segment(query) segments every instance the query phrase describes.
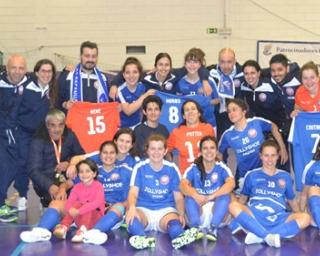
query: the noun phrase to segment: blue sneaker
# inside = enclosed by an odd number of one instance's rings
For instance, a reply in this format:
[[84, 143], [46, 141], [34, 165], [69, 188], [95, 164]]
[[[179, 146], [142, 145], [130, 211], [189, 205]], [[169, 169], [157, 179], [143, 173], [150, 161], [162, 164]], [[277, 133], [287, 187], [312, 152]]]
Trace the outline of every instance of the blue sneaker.
[[12, 222], [16, 222], [18, 220], [18, 216], [15, 214], [8, 214], [10, 215], [6, 215], [0, 216], [0, 222], [8, 223]]
[[0, 216], [11, 215], [17, 213], [18, 211], [17, 207], [11, 206], [5, 204], [1, 206], [0, 209]]

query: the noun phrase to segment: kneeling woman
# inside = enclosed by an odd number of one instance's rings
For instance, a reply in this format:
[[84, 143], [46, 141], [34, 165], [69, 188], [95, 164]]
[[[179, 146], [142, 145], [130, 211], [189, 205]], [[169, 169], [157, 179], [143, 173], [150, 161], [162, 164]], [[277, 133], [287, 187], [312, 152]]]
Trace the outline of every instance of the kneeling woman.
[[126, 214], [126, 221], [128, 225], [128, 232], [132, 235], [129, 240], [130, 244], [137, 249], [141, 249], [155, 246], [155, 238], [151, 237], [146, 237], [145, 231], [149, 231], [154, 230], [168, 233], [172, 241], [172, 246], [176, 249], [192, 242], [196, 239], [198, 233], [197, 229], [193, 228], [185, 231], [183, 227], [185, 225], [184, 214], [184, 205], [183, 196], [179, 190], [180, 176], [179, 171], [174, 163], [170, 163], [164, 159], [167, 149], [166, 141], [164, 137], [155, 134], [150, 136], [147, 140], [146, 145], [146, 152], [149, 158], [139, 163], [134, 167], [130, 183], [130, 187], [128, 199], [129, 208]]
[[216, 241], [217, 229], [228, 211], [228, 207], [230, 202], [230, 194], [236, 185], [230, 169], [223, 163], [218, 160], [217, 155], [217, 142], [213, 136], [204, 136], [200, 142], [200, 156], [195, 160], [194, 164], [189, 167], [184, 175], [180, 186], [182, 193], [186, 196], [185, 201], [185, 205], [187, 218], [187, 222], [190, 227], [207, 228], [207, 238]]
[[[245, 244], [262, 243], [264, 240], [269, 246], [280, 247], [280, 238], [290, 238], [296, 235], [310, 224], [310, 216], [306, 213], [299, 212], [299, 208], [295, 199], [295, 195], [293, 189], [293, 184], [289, 173], [275, 168], [279, 157], [279, 146], [275, 141], [269, 140], [263, 143], [260, 149], [260, 157], [262, 161], [262, 167], [248, 172], [245, 176], [244, 183], [239, 202], [233, 201], [229, 207], [229, 211], [235, 219], [248, 233], [245, 239]], [[286, 206], [287, 201], [293, 212], [287, 211]], [[245, 204], [249, 198], [248, 205]]]

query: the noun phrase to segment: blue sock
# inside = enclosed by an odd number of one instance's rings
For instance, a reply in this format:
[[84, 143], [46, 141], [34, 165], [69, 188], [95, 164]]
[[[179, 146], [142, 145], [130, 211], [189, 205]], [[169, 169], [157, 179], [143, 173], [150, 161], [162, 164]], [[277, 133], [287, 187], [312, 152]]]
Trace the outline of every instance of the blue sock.
[[167, 229], [170, 239], [172, 240], [174, 239], [184, 232], [184, 230], [179, 220], [175, 219], [168, 221]]
[[38, 226], [39, 227], [41, 227], [50, 230], [56, 226], [60, 221], [60, 215], [58, 211], [56, 209], [52, 208], [48, 208], [44, 213], [40, 219]]
[[97, 229], [105, 233], [110, 231], [122, 218], [121, 218], [113, 211], [109, 210], [106, 215], [105, 215], [98, 221], [94, 227], [94, 229]]
[[285, 223], [283, 223], [270, 230], [269, 233], [275, 234], [279, 234], [281, 238], [290, 238], [294, 236], [300, 232], [300, 229], [296, 221], [297, 220], [293, 220]]
[[134, 218], [133, 222], [131, 222], [133, 223], [128, 225], [128, 230], [129, 234], [134, 235], [146, 236], [145, 235], [145, 233], [144, 228], [141, 222], [136, 218]]
[[308, 201], [309, 205], [309, 208], [311, 212], [313, 218], [316, 223], [318, 228], [320, 229], [320, 196], [311, 196]]
[[200, 207], [196, 201], [191, 197], [187, 197], [189, 196], [185, 197], [185, 209], [188, 221], [188, 225], [191, 227], [199, 227], [200, 225]]
[[250, 215], [244, 211], [241, 211], [241, 212], [235, 219], [239, 224], [247, 230], [253, 233], [259, 237], [261, 238], [265, 238], [266, 237], [268, 233], [264, 227], [254, 218]]
[[217, 228], [221, 223], [228, 210], [228, 206], [230, 202], [230, 195], [224, 195], [217, 197], [214, 204], [214, 209], [212, 218], [211, 222], [211, 226], [215, 228]]

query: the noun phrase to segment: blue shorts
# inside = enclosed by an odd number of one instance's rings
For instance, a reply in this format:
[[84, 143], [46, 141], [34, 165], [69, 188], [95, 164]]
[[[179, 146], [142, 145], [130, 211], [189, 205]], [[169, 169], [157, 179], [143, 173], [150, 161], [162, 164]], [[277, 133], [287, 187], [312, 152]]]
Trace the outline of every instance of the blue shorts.
[[281, 224], [285, 223], [285, 222], [291, 213], [284, 210], [283, 211], [273, 212], [267, 210], [267, 206], [265, 210], [258, 209], [254, 206], [248, 206], [249, 210], [253, 213], [254, 217], [262, 226], [268, 230], [269, 229], [271, 229]]

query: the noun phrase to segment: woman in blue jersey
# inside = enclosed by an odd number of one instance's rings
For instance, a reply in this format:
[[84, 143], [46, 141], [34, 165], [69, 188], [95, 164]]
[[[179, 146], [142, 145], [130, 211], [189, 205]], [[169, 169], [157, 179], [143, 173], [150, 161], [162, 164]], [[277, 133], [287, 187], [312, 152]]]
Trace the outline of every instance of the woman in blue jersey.
[[313, 158], [306, 166], [303, 172], [302, 181], [304, 185], [303, 191], [301, 197], [301, 210], [304, 211], [308, 201], [308, 207], [310, 212], [311, 212], [314, 223], [311, 224], [315, 226], [320, 230], [320, 171], [319, 173], [320, 167], [320, 140], [316, 148], [316, 151]]
[[219, 142], [219, 152], [226, 155], [228, 148], [234, 149], [237, 161], [236, 181], [240, 188], [244, 177], [247, 171], [261, 166], [261, 161], [259, 157], [259, 150], [261, 145], [265, 139], [267, 133], [271, 133], [280, 146], [280, 160], [281, 164], [287, 162], [288, 156], [281, 134], [280, 134], [276, 125], [268, 120], [258, 117], [246, 118], [247, 110], [247, 106], [243, 100], [239, 99], [231, 99], [227, 105], [228, 116], [233, 125], [223, 133]]
[[[260, 152], [260, 156], [262, 163], [262, 167], [250, 171], [245, 175], [243, 187], [239, 201], [234, 201], [230, 203], [229, 208], [230, 213], [241, 226], [248, 231], [245, 241], [246, 244], [250, 244], [266, 242], [270, 246], [279, 248], [281, 245], [280, 238], [290, 238], [296, 235], [310, 224], [310, 217], [307, 213], [299, 212], [299, 207], [294, 195], [293, 182], [288, 172], [276, 168], [280, 149], [277, 143], [272, 140], [267, 140], [261, 145]], [[291, 211], [287, 211], [287, 203], [290, 205]]]
[[[162, 52], [157, 54], [155, 58], [154, 69], [143, 76], [142, 83], [145, 85], [146, 91], [153, 89], [167, 93], [176, 94], [176, 83], [186, 74], [186, 70], [183, 68], [173, 69], [171, 56], [168, 53]], [[212, 93], [212, 89], [207, 80], [208, 78], [208, 71], [203, 66], [200, 70], [200, 75], [203, 80], [203, 88], [206, 95], [210, 95]], [[123, 83], [123, 78], [119, 73], [111, 83], [110, 96], [111, 98], [115, 98], [116, 92], [115, 88]]]
[[19, 198], [17, 204], [18, 210], [22, 211], [26, 209], [26, 202], [29, 180], [27, 172], [27, 159], [32, 138], [36, 131], [44, 121], [46, 115], [49, 111], [49, 109], [54, 107], [57, 95], [56, 82], [56, 68], [52, 61], [48, 59], [42, 59], [37, 62], [34, 68], [34, 72], [31, 77], [30, 81], [25, 88], [18, 114], [18, 130], [17, 135], [19, 167], [18, 169], [18, 173], [15, 178], [15, 182], [14, 186], [19, 193]]
[[[116, 133], [113, 138], [114, 143], [117, 145], [117, 155], [115, 164], [118, 166], [123, 165], [133, 168], [134, 166], [140, 159], [139, 157], [135, 156], [135, 152], [134, 148], [135, 142], [135, 136], [131, 128], [120, 128]], [[80, 161], [89, 158], [94, 161], [99, 165], [103, 164], [102, 163], [100, 157], [100, 152], [96, 151], [95, 152], [87, 154], [76, 156], [72, 158], [70, 166], [68, 167], [67, 174], [68, 177], [73, 178], [76, 176], [76, 172], [75, 165]]]
[[[81, 242], [97, 244], [103, 244], [107, 239], [105, 232], [109, 232], [113, 228], [119, 227], [122, 222], [126, 207], [126, 201], [129, 189], [129, 186], [132, 169], [125, 166], [116, 166], [115, 164], [117, 152], [117, 148], [114, 142], [110, 141], [105, 141], [100, 148], [100, 156], [102, 165], [99, 169], [97, 179], [103, 185], [106, 204], [106, 210], [105, 214], [96, 224], [93, 229], [87, 232], [85, 238], [83, 232], [77, 234], [77, 242]], [[45, 223], [45, 225], [41, 225], [41, 228], [35, 228], [31, 231], [22, 232], [20, 237], [25, 242], [33, 242], [49, 240], [51, 236], [51, 231], [46, 227], [53, 227], [56, 223], [56, 219], [47, 214], [44, 214], [39, 223]], [[66, 191], [70, 189], [74, 184], [80, 182], [77, 177], [72, 180], [70, 179], [60, 186], [59, 197], [66, 199], [67, 194]], [[63, 212], [65, 201], [56, 201], [53, 202], [59, 205], [59, 209]], [[56, 205], [50, 205], [51, 208]]]
[[180, 176], [179, 171], [174, 163], [163, 160], [167, 150], [165, 138], [160, 135], [154, 134], [147, 139], [146, 148], [148, 159], [137, 164], [134, 168], [130, 184], [130, 189], [128, 199], [128, 210], [126, 216], [126, 221], [128, 225], [128, 231], [131, 236], [129, 241], [132, 246], [137, 249], [142, 249], [155, 246], [155, 237], [146, 237], [146, 231], [154, 230], [168, 233], [173, 247], [177, 249], [194, 241], [198, 233], [197, 229], [193, 228], [185, 231], [183, 227], [185, 226], [183, 196], [179, 190]]
[[185, 203], [187, 222], [190, 227], [202, 228], [206, 228], [208, 238], [215, 241], [217, 236], [217, 229], [223, 220], [228, 211], [228, 207], [230, 200], [230, 194], [236, 185], [230, 169], [217, 158], [217, 144], [216, 139], [212, 136], [206, 136], [201, 139], [199, 147], [200, 149], [200, 155], [190, 167], [185, 172], [180, 184], [181, 191], [185, 196]]
[[123, 65], [122, 70], [122, 74], [125, 81], [123, 84], [118, 87], [118, 94], [117, 101], [121, 103], [122, 110], [120, 114], [121, 122], [121, 127], [129, 127], [133, 128], [141, 122], [142, 117], [141, 108], [143, 100], [148, 96], [154, 94], [155, 90], [151, 89], [146, 92], [146, 89], [143, 83], [140, 81], [142, 77], [142, 66], [140, 62], [137, 58], [133, 57], [128, 57]]

